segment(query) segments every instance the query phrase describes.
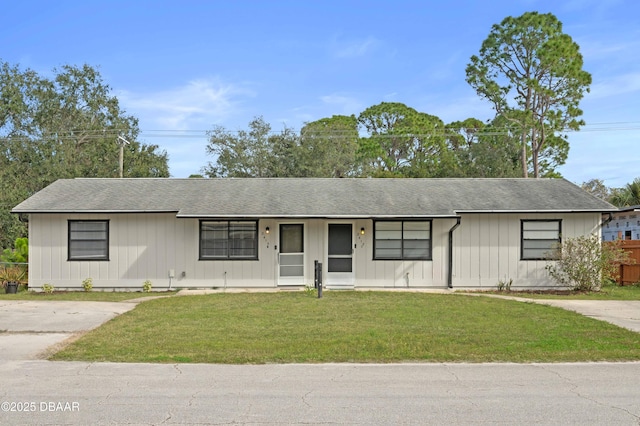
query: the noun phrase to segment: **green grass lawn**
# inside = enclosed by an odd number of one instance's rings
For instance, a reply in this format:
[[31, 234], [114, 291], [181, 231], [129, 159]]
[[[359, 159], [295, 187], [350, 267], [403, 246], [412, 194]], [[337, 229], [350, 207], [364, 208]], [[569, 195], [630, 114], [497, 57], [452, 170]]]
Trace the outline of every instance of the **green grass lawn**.
[[388, 362], [416, 361], [431, 362], [534, 362], [640, 360], [640, 334], [554, 307], [490, 298], [417, 293], [365, 292], [347, 292], [331, 291], [320, 300], [303, 292], [224, 294], [164, 298], [145, 302], [84, 336], [53, 356], [53, 360], [73, 360], [127, 362], [252, 363]]
[[544, 299], [567, 299], [590, 300], [640, 300], [640, 284], [621, 286], [614, 284], [608, 284], [602, 286], [601, 290], [597, 292], [578, 292], [560, 295], [547, 292], [534, 293], [514, 291], [508, 292], [492, 292], [498, 294], [529, 298]]
[[40, 301], [53, 300], [78, 301], [111, 301], [115, 302], [150, 296], [172, 295], [176, 292], [151, 292], [153, 293], [124, 291], [122, 292], [111, 292], [93, 291], [87, 292], [81, 291], [55, 292], [51, 294], [46, 294], [42, 292], [24, 291], [20, 291], [15, 294], [5, 294], [0, 288], [0, 300], [36, 300]]

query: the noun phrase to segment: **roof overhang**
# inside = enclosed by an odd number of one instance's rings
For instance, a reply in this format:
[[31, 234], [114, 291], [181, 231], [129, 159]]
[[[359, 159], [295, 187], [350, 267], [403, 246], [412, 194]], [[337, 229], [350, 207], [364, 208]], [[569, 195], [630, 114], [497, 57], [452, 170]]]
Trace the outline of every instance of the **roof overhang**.
[[176, 210], [111, 210], [41, 210], [15, 210], [15, 209], [10, 212], [16, 214], [119, 214], [142, 213], [177, 213]]
[[610, 209], [594, 210], [590, 209], [586, 210], [572, 209], [573, 210], [565, 209], [534, 210], [526, 210], [521, 210], [456, 210], [456, 214], [533, 214], [576, 213], [599, 213], [616, 212], [616, 209]]
[[245, 214], [231, 215], [198, 215], [194, 214], [184, 215], [179, 214], [175, 217], [183, 219], [221, 219], [240, 218], [263, 219], [393, 219], [395, 218], [400, 219], [404, 218], [409, 219], [444, 218], [442, 219], [456, 218], [456, 215], [431, 215], [427, 214], [423, 215], [267, 215], [256, 215], [258, 214], [250, 215]]

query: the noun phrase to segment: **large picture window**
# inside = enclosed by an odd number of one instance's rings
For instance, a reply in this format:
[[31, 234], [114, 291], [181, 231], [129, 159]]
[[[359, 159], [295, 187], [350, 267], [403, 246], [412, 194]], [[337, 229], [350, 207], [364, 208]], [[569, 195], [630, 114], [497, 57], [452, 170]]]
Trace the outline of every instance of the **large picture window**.
[[376, 221], [374, 225], [374, 259], [379, 260], [431, 260], [431, 221]]
[[556, 244], [560, 243], [561, 227], [561, 220], [522, 220], [521, 224], [522, 228], [521, 257], [522, 260], [548, 260], [553, 259], [553, 254]]
[[200, 260], [228, 260], [258, 259], [257, 221], [200, 221]]
[[92, 220], [88, 221], [82, 220], [70, 220], [68, 223], [68, 260], [109, 260], [109, 221], [105, 220]]

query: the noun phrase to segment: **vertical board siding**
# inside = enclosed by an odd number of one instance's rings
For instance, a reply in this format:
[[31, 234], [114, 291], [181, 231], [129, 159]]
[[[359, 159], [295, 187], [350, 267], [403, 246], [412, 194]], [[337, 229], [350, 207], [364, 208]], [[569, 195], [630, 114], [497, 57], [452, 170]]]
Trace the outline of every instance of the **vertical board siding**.
[[[32, 288], [39, 288], [45, 283], [51, 283], [57, 288], [80, 288], [84, 279], [93, 277], [95, 288], [140, 289], [144, 280], [151, 280], [155, 289], [173, 288], [276, 287], [278, 275], [277, 228], [280, 222], [305, 223], [305, 285], [313, 285], [313, 260], [323, 261], [326, 274], [327, 219], [286, 220], [262, 219], [258, 221], [258, 260], [244, 261], [199, 261], [199, 221], [195, 219], [177, 219], [174, 213], [151, 214], [31, 214], [30, 219], [30, 262], [29, 281]], [[600, 213], [558, 214], [462, 214], [460, 226], [453, 232], [453, 288], [489, 288], [497, 286], [499, 281], [513, 279], [514, 288], [548, 287], [556, 285], [549, 279], [545, 269], [546, 261], [520, 261], [521, 219], [562, 219], [562, 239], [595, 232], [599, 235]], [[363, 288], [446, 288], [449, 263], [448, 233], [457, 220], [434, 218], [432, 222], [432, 261], [373, 260], [373, 219], [361, 219], [341, 222], [353, 223], [355, 286]], [[69, 219], [109, 219], [109, 261], [67, 261], [67, 224]], [[169, 270], [175, 270], [175, 278], [169, 279]], [[365, 236], [360, 235], [361, 227], [365, 227]], [[265, 235], [267, 225], [271, 232]]]
[[[30, 220], [30, 287], [38, 289], [45, 283], [51, 283], [57, 288], [81, 288], [82, 281], [89, 277], [93, 279], [95, 288], [116, 288], [141, 289], [144, 280], [151, 280], [154, 288], [166, 288], [170, 286], [169, 269], [175, 270], [175, 278], [171, 280], [172, 287], [222, 287], [226, 284], [241, 287], [274, 286], [273, 249], [266, 249], [267, 241], [263, 234], [267, 221], [259, 221], [258, 238], [260, 261], [199, 261], [199, 222], [195, 219], [177, 219], [174, 214], [80, 214], [68, 215], [54, 214], [40, 215], [32, 214]], [[67, 224], [69, 219], [109, 219], [109, 261], [67, 261]]]
[[454, 233], [454, 267], [453, 288], [495, 288], [500, 281], [508, 282], [513, 279], [513, 288], [537, 288], [558, 286], [549, 277], [545, 268], [549, 261], [520, 260], [521, 252], [521, 219], [562, 219], [562, 231], [561, 238], [571, 238], [582, 235], [588, 235], [594, 232], [599, 235], [600, 213], [546, 213], [544, 214], [462, 214], [461, 225]]

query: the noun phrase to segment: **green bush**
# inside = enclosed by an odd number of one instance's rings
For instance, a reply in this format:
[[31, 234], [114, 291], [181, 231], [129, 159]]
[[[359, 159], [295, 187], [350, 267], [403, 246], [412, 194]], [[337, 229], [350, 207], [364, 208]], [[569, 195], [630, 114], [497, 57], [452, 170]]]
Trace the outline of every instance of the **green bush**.
[[551, 277], [558, 283], [575, 291], [599, 291], [604, 281], [614, 279], [621, 263], [632, 263], [628, 253], [621, 248], [621, 242], [602, 244], [599, 237], [594, 235], [566, 239], [555, 248], [553, 255], [556, 260], [546, 265], [546, 269]]
[[28, 263], [28, 238], [17, 238], [15, 242], [15, 247], [13, 250], [9, 249], [5, 249], [0, 256], [0, 261], [8, 263]]
[[85, 292], [87, 292], [91, 291], [93, 286], [93, 282], [92, 278], [89, 277], [84, 280], [83, 279], [82, 286]]
[[149, 280], [144, 281], [144, 282], [142, 287], [144, 292], [150, 292], [152, 288], [152, 282]]
[[44, 293], [49, 294], [53, 293], [55, 289], [55, 287], [51, 284], [50, 284], [47, 283], [42, 285], [42, 289]]

